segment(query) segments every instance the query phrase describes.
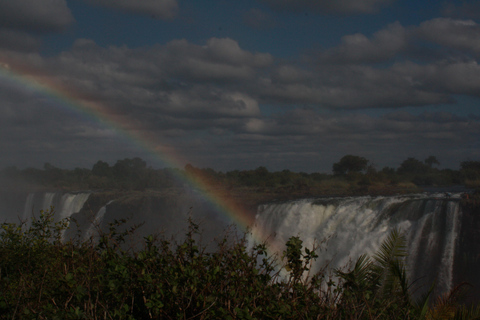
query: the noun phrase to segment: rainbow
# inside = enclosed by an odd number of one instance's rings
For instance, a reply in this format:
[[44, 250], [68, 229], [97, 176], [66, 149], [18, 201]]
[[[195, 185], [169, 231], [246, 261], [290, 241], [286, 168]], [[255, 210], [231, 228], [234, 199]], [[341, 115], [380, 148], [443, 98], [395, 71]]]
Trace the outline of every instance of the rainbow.
[[[177, 167], [182, 163], [188, 163], [173, 147], [158, 142], [158, 137], [137, 127], [127, 118], [115, 112], [113, 108], [95, 98], [82, 93], [78, 90], [56, 80], [54, 76], [45, 71], [5, 57], [0, 57], [0, 77], [20, 88], [28, 88], [59, 102], [62, 108], [67, 108], [82, 116], [92, 119], [103, 127], [112, 130], [134, 145], [143, 149], [167, 166]], [[206, 179], [200, 176], [191, 176], [178, 174], [177, 178], [182, 180], [201, 191], [206, 199], [234, 223], [245, 229], [252, 226], [254, 222], [254, 217], [227, 195], [221, 192]], [[254, 235], [256, 242], [263, 242], [265, 238], [259, 234]], [[277, 252], [274, 248], [270, 246], [270, 251]]]

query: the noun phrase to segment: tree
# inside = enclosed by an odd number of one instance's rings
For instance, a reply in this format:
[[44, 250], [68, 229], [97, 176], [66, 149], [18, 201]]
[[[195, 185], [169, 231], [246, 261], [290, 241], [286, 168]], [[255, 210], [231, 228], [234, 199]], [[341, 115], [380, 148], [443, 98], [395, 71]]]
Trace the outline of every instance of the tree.
[[357, 172], [356, 173], [364, 171], [366, 169], [369, 162], [366, 158], [358, 156], [352, 155], [346, 155], [341, 158], [339, 162], [333, 164], [333, 170], [334, 174], [340, 175]]
[[113, 174], [112, 169], [107, 162], [105, 162], [100, 160], [92, 166], [92, 174], [97, 176], [104, 177], [111, 177]]
[[480, 180], [480, 161], [462, 161], [460, 165], [461, 169], [460, 171], [464, 179], [473, 181]]
[[479, 170], [480, 172], [480, 161], [464, 161], [462, 162], [461, 162], [460, 166], [462, 170]]
[[261, 166], [255, 169], [255, 174], [260, 177], [265, 177], [267, 176], [269, 172], [267, 168], [263, 166]]
[[140, 176], [144, 173], [147, 166], [145, 161], [138, 157], [132, 159], [126, 158], [122, 160], [118, 160], [113, 167], [114, 172], [118, 177], [123, 178], [131, 178]]
[[58, 182], [62, 180], [64, 175], [62, 169], [56, 167], [47, 162], [47, 163], [44, 164], [44, 177], [45, 181], [44, 182], [50, 183], [54, 182]]
[[189, 163], [187, 163], [184, 168], [185, 172], [188, 174], [192, 175], [197, 174], [195, 173], [199, 170], [198, 169], [194, 167], [194, 166]]
[[427, 165], [420, 161], [412, 157], [410, 157], [402, 162], [402, 163], [398, 169], [398, 173], [403, 174], [421, 174], [426, 172], [428, 168]]
[[148, 181], [147, 166], [145, 161], [137, 157], [132, 159], [127, 158], [122, 160], [118, 160], [113, 167], [114, 175], [118, 182], [118, 185], [124, 188], [129, 189], [142, 190], [148, 186]]
[[434, 164], [439, 165], [440, 165], [440, 163], [435, 156], [430, 156], [424, 160], [424, 163], [430, 168], [432, 168]]
[[77, 182], [81, 182], [88, 178], [91, 172], [89, 169], [76, 167], [73, 171], [74, 172], [69, 172], [72, 177], [73, 177], [73, 181]]

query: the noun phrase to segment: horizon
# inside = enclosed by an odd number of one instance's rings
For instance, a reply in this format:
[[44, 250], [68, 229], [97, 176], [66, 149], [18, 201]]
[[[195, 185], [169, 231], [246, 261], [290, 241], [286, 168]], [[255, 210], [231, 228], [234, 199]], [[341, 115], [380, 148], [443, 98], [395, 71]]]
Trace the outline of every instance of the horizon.
[[0, 146], [4, 151], [0, 166], [37, 167], [50, 163], [60, 168], [91, 168], [99, 159], [113, 165], [118, 159], [139, 157], [155, 168], [191, 165], [217, 171], [250, 170], [263, 166], [272, 172], [280, 171], [329, 173], [333, 164], [348, 154], [364, 157], [376, 165], [377, 170], [386, 167], [396, 168], [406, 159], [412, 157], [421, 161], [433, 154], [440, 161], [440, 168], [459, 168], [461, 161], [480, 161], [480, 2], [459, 0], [430, 3], [411, 0], [312, 1], [264, 0], [191, 2], [180, 0], [139, 1], [127, 0], [20, 0], [0, 3]]
[[[146, 162], [146, 167], [156, 170], [185, 170], [185, 166], [191, 165], [195, 168], [202, 170], [212, 169], [214, 171], [218, 173], [224, 173], [236, 171], [253, 171], [261, 167], [266, 168], [271, 173], [281, 172], [286, 170], [295, 173], [305, 173], [310, 174], [317, 173], [321, 174], [334, 175], [333, 168], [334, 163], [332, 163], [329, 171], [311, 171], [307, 172], [303, 171], [295, 171], [288, 168], [277, 170], [270, 170], [267, 166], [263, 165], [253, 168], [242, 169], [220, 170], [210, 167], [196, 167], [189, 163], [188, 163], [183, 167], [170, 167], [166, 166], [162, 167], [155, 167], [150, 163], [144, 159], [140, 158], [142, 160]], [[68, 170], [83, 169], [92, 170], [92, 167], [98, 162], [106, 162], [110, 167], [114, 166], [116, 162], [127, 159], [134, 159], [132, 158], [125, 158], [123, 159], [118, 159], [112, 162], [105, 161], [100, 159], [96, 161], [91, 166], [85, 167], [76, 166], [72, 167], [64, 167], [58, 166], [54, 163], [47, 162], [36, 167], [32, 166], [22, 167], [11, 165], [0, 167], [0, 172], [13, 167], [20, 171], [28, 169], [45, 170], [44, 167], [47, 164], [62, 170]], [[409, 157], [401, 161], [398, 166], [394, 167], [385, 166], [381, 167], [376, 166], [373, 162], [368, 159], [368, 166], [373, 166], [378, 173], [384, 169], [392, 169], [396, 170], [401, 166], [401, 162], [414, 157]], [[433, 164], [431, 168], [441, 170], [452, 170], [457, 171], [461, 170], [461, 167], [455, 168], [444, 167], [440, 164]], [[426, 165], [425, 160], [427, 159], [415, 159]], [[339, 158], [336, 162], [340, 162]], [[460, 161], [465, 162], [470, 160]]]

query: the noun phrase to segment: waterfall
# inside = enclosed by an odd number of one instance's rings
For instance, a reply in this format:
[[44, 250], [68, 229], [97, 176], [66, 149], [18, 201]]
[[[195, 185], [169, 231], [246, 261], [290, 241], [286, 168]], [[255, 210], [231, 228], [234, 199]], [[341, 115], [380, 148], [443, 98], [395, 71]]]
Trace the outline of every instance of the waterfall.
[[265, 204], [259, 207], [252, 233], [255, 239], [269, 239], [270, 246], [278, 252], [282, 252], [288, 239], [292, 236], [297, 236], [304, 241], [304, 247], [311, 248], [322, 241], [318, 259], [312, 269], [316, 272], [327, 265], [331, 268], [343, 268], [352, 264], [360, 255], [365, 253], [371, 256], [379, 250], [380, 246], [393, 228], [397, 228], [406, 235], [409, 255], [406, 261], [410, 282], [422, 283], [427, 288], [435, 280], [437, 292], [445, 292], [451, 290], [453, 280], [455, 251], [461, 223], [461, 212], [459, 202], [460, 194], [447, 199], [442, 195], [422, 195], [383, 197], [361, 197], [306, 199], [282, 203]]
[[22, 222], [27, 222], [29, 218], [32, 213], [34, 206], [34, 193], [30, 193], [27, 197], [24, 209], [23, 217], [22, 218]]
[[58, 215], [59, 219], [69, 218], [72, 214], [80, 211], [87, 200], [90, 194], [91, 193], [86, 193], [70, 194], [68, 193], [61, 196], [60, 205], [58, 211]]
[[108, 205], [114, 201], [112, 200], [105, 205], [101, 207], [95, 216], [93, 220], [89, 226], [83, 237], [84, 242], [85, 241], [92, 237], [94, 237], [95, 233], [95, 230], [100, 228], [100, 226], [104, 218], [107, 208]]
[[[427, 290], [434, 281], [438, 292], [448, 292], [459, 277], [458, 259], [459, 237], [462, 226], [462, 212], [460, 208], [460, 193], [446, 199], [441, 193], [436, 195], [419, 194], [417, 195], [382, 197], [355, 197], [308, 199], [260, 205], [258, 209], [255, 223], [251, 231], [253, 238], [258, 240], [267, 239], [271, 248], [280, 253], [284, 250], [285, 244], [291, 236], [299, 236], [303, 241], [305, 247], [311, 249], [315, 244], [319, 244], [318, 258], [312, 268], [313, 272], [321, 270], [326, 266], [331, 270], [350, 266], [362, 254], [374, 255], [391, 231], [396, 228], [405, 233], [409, 255], [406, 261], [407, 270], [410, 281], [418, 285], [422, 284]], [[95, 229], [114, 219], [129, 218], [127, 226], [145, 223], [140, 231], [149, 234], [159, 232], [168, 236], [182, 233], [181, 229], [184, 225], [185, 213], [188, 207], [195, 207], [196, 217], [208, 222], [203, 225], [204, 235], [212, 238], [219, 235], [224, 225], [214, 214], [205, 214], [211, 211], [209, 207], [202, 207], [200, 202], [190, 203], [191, 197], [183, 196], [179, 198], [157, 197], [134, 198], [128, 202], [104, 202], [96, 200], [98, 207], [96, 212], [81, 209], [91, 194], [87, 192], [69, 193], [31, 193], [26, 199], [23, 215], [25, 221], [32, 212], [37, 216], [40, 209], [47, 210], [54, 205], [56, 221], [73, 216], [77, 220], [82, 239], [86, 240], [95, 234]], [[76, 236], [73, 227], [65, 237]]]
[[54, 207], [55, 215], [54, 217], [55, 221], [59, 221], [63, 219], [68, 218], [73, 214], [80, 211], [90, 195], [89, 192], [70, 193], [56, 192], [50, 192], [46, 193], [41, 192], [37, 193], [31, 193], [27, 196], [23, 216], [23, 220], [28, 222], [31, 215], [38, 216], [41, 209], [45, 211], [50, 209], [50, 207]]

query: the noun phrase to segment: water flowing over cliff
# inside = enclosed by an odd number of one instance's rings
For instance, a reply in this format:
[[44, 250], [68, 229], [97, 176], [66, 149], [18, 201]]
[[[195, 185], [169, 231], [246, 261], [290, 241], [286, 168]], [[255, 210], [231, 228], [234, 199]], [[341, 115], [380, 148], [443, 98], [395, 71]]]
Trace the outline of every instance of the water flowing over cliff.
[[311, 248], [315, 242], [327, 241], [321, 245], [323, 250], [319, 253], [319, 257], [314, 266], [314, 270], [318, 270], [328, 264], [329, 268], [343, 268], [364, 253], [371, 255], [377, 252], [382, 242], [394, 227], [406, 233], [408, 250], [407, 267], [410, 280], [425, 290], [435, 281], [437, 293], [449, 291], [456, 282], [455, 276], [459, 245], [459, 236], [462, 225], [462, 212], [460, 208], [460, 193], [447, 198], [443, 193], [436, 195], [421, 195], [382, 197], [359, 197], [312, 199], [278, 203], [266, 204], [259, 207], [255, 225], [252, 231], [256, 239], [270, 236], [270, 244], [279, 251], [283, 250], [285, 242], [292, 236], [299, 236], [307, 248]]
[[26, 198], [23, 214], [14, 219], [10, 218], [8, 222], [27, 221], [26, 227], [29, 227], [29, 218], [33, 215], [38, 217], [39, 210], [48, 210], [53, 206], [55, 213], [55, 222], [68, 217], [72, 220], [64, 235], [67, 240], [78, 236], [82, 240], [87, 240], [91, 237], [96, 238], [102, 232], [108, 232], [111, 223], [124, 220], [117, 225], [119, 231], [127, 230], [136, 226], [140, 227], [136, 233], [136, 241], [149, 234], [160, 234], [168, 238], [174, 236], [183, 236], [187, 229], [189, 217], [199, 224], [205, 244], [212, 241], [216, 237], [222, 236], [223, 232], [230, 222], [218, 209], [198, 194], [181, 190], [165, 192], [79, 192], [75, 193], [61, 192], [42, 192], [30, 193]]
[[70, 217], [81, 210], [90, 195], [90, 192], [71, 193], [53, 192], [41, 192], [37, 193], [30, 193], [27, 197], [23, 214], [22, 221], [25, 221], [28, 225], [29, 219], [32, 215], [38, 216], [39, 210], [49, 210], [52, 206], [55, 210], [55, 220], [58, 221]]
[[[292, 236], [299, 236], [304, 242], [305, 247], [312, 248], [314, 244], [322, 242], [312, 271], [317, 271], [328, 265], [329, 269], [346, 267], [364, 253], [373, 255], [392, 229], [397, 228], [407, 235], [407, 267], [410, 280], [421, 291], [427, 290], [434, 281], [437, 294], [449, 291], [454, 285], [466, 280], [480, 287], [480, 278], [476, 269], [480, 266], [478, 237], [480, 220], [475, 212], [467, 212], [462, 209], [459, 193], [446, 198], [445, 194], [418, 194], [411, 195], [380, 197], [352, 197], [309, 199], [263, 204], [259, 206], [252, 231], [253, 239], [260, 241], [268, 237], [271, 247], [281, 253], [287, 240]], [[100, 230], [106, 231], [113, 220], [127, 219], [126, 228], [143, 224], [139, 231], [138, 239], [147, 234], [162, 234], [167, 237], [184, 235], [189, 217], [200, 223], [204, 244], [212, 244], [212, 239], [222, 237], [224, 231], [231, 222], [199, 194], [174, 191], [150, 192], [36, 192], [26, 196], [24, 209], [18, 218], [25, 221], [33, 214], [38, 216], [39, 211], [55, 207], [56, 221], [66, 217], [76, 220], [65, 233], [66, 240], [78, 236], [83, 240], [98, 236]]]

